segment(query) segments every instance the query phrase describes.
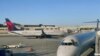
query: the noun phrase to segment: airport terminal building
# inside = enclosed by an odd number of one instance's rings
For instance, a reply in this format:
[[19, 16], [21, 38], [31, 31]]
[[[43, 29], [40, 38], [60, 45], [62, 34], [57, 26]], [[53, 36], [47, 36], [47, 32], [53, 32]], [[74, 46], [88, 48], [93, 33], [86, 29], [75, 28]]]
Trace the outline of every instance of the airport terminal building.
[[[23, 30], [28, 31], [26, 30], [31, 30], [29, 31], [34, 30], [41, 30], [42, 29], [46, 31], [62, 31], [66, 32], [70, 29], [71, 30], [77, 31], [76, 30], [78, 31], [85, 30], [91, 30], [95, 29], [96, 26], [92, 25], [87, 25], [73, 26], [63, 26], [49, 25], [45, 25], [41, 24], [37, 25], [27, 25], [15, 24], [17, 28], [20, 28], [18, 29], [23, 28]], [[7, 27], [6, 25], [2, 24], [0, 24], [0, 33], [7, 33], [8, 32]]]

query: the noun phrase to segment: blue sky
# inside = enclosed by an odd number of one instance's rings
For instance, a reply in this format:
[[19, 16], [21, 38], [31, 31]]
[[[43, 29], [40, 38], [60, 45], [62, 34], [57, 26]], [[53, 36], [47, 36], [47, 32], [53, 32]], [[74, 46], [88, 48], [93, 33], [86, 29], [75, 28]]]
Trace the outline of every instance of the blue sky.
[[14, 22], [20, 23], [23, 24], [48, 24], [63, 25], [73, 25], [82, 24], [84, 22], [89, 21], [93, 21], [100, 18], [100, 0], [0, 0], [0, 22], [3, 23], [4, 23], [6, 17], [7, 18], [8, 18]]

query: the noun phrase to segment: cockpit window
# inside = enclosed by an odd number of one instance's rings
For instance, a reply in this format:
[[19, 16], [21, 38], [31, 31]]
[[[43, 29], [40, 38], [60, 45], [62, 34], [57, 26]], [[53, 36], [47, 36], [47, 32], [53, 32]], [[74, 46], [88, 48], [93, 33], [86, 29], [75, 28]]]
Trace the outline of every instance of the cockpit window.
[[70, 42], [68, 43], [63, 43], [62, 41], [61, 45], [72, 45], [74, 44]]
[[73, 42], [62, 42], [61, 45], [72, 45], [77, 46], [78, 45], [77, 42], [71, 43]]
[[61, 41], [61, 45], [71, 45], [78, 46], [78, 43], [72, 39], [71, 40], [70, 42], [66, 42], [63, 40]]

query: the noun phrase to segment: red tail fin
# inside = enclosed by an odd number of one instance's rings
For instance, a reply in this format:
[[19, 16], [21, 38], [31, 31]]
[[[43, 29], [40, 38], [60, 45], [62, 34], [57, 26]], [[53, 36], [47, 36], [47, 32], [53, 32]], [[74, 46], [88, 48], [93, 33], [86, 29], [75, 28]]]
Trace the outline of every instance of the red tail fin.
[[7, 18], [5, 18], [7, 26], [9, 31], [17, 30], [17, 29], [13, 23]]

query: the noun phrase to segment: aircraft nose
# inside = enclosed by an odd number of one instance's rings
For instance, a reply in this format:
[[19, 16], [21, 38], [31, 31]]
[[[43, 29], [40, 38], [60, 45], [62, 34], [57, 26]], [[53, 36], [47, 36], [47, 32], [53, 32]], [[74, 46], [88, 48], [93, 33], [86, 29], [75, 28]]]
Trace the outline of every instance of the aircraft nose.
[[[78, 54], [77, 48], [72, 46], [72, 47], [60, 46], [59, 45], [57, 52], [57, 56], [77, 56]], [[76, 54], [76, 52], [77, 52], [77, 53]]]

